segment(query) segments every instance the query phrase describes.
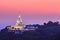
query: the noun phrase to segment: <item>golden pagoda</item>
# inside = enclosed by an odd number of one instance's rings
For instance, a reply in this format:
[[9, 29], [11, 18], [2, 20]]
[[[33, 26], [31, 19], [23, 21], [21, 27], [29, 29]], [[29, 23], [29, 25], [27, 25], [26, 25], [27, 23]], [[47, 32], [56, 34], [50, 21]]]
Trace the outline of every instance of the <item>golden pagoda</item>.
[[26, 27], [25, 26], [22, 22], [22, 20], [20, 16], [19, 16], [16, 22], [17, 23], [10, 27], [6, 27], [10, 30], [22, 30]]

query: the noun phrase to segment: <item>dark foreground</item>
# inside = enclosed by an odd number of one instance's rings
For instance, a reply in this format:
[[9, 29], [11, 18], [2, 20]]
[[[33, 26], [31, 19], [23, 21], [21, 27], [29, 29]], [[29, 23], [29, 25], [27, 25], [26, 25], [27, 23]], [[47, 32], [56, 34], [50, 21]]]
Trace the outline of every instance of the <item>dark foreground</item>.
[[[60, 40], [60, 26], [59, 22], [54, 22], [54, 23], [50, 21], [48, 23], [44, 23], [44, 25], [39, 25], [37, 24], [32, 26], [37, 27], [35, 26], [39, 27], [34, 31], [25, 31], [22, 33], [16, 34], [13, 32], [8, 32], [8, 28], [7, 30], [6, 28], [1, 30], [0, 33], [0, 40]], [[30, 24], [29, 26], [31, 26]], [[27, 26], [27, 25], [26, 24], [26, 26]]]

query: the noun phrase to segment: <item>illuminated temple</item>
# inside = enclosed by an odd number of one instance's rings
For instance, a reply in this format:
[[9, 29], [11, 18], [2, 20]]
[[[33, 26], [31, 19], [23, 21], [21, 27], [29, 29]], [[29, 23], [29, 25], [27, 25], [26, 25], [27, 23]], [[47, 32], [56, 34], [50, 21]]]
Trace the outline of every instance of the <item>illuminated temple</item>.
[[16, 22], [17, 23], [10, 27], [6, 27], [10, 30], [22, 30], [26, 27], [25, 26], [22, 22], [22, 20], [20, 16], [19, 16]]

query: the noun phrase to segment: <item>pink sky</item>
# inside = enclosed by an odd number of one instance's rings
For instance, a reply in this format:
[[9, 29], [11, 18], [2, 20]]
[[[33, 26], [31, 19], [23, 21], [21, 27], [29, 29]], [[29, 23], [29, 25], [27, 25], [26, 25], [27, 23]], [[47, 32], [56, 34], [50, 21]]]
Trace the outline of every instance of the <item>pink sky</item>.
[[1, 23], [7, 22], [6, 23], [7, 25], [7, 23], [11, 24], [9, 23], [14, 23], [16, 20], [19, 14], [22, 16], [23, 20], [24, 23], [27, 24], [25, 23], [30, 24], [39, 23], [40, 24], [44, 22], [46, 22], [50, 20], [55, 21], [60, 21], [60, 0], [0, 0], [0, 19]]
[[19, 0], [0, 0], [0, 8], [3, 12], [3, 10], [6, 11], [4, 10], [13, 11], [23, 11], [23, 9], [26, 13], [27, 11], [30, 12], [60, 12], [60, 0], [41, 0], [43, 1], [39, 0], [21, 0], [23, 1]]

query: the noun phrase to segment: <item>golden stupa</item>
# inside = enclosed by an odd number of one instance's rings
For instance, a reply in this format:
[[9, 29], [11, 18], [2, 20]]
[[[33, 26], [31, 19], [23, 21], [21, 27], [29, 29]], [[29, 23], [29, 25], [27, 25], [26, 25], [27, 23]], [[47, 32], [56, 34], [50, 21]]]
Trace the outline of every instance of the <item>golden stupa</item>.
[[25, 28], [25, 26], [22, 22], [22, 20], [20, 16], [19, 16], [16, 22], [17, 23], [12, 26], [7, 28], [10, 30], [21, 30]]

